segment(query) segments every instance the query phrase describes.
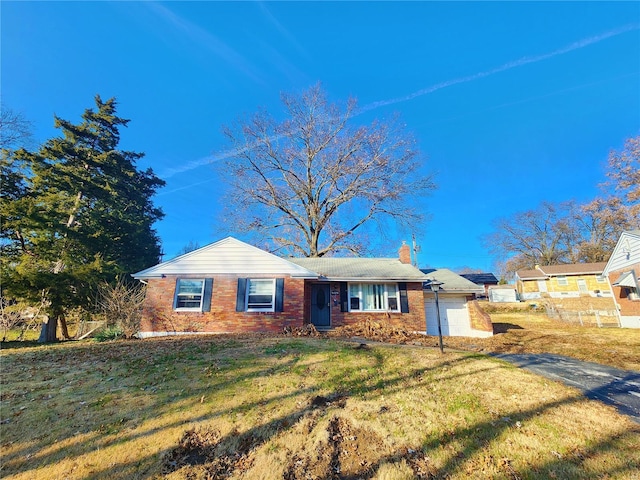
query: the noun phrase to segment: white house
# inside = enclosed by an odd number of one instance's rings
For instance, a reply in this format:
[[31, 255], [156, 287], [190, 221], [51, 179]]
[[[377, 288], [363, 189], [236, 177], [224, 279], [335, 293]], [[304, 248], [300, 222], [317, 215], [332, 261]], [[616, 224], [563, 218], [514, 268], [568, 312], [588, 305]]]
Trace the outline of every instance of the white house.
[[621, 327], [634, 328], [640, 328], [640, 230], [622, 232], [611, 256], [604, 269], [603, 273], [607, 278], [612, 290], [618, 311]]

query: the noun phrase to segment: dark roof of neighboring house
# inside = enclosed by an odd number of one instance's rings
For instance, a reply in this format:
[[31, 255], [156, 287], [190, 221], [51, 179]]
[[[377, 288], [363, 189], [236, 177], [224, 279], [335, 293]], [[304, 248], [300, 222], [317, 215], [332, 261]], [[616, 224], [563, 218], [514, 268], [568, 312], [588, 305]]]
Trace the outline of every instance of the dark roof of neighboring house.
[[607, 263], [605, 262], [599, 262], [597, 263], [586, 263], [570, 264], [543, 266], [539, 266], [532, 270], [520, 270], [516, 272], [519, 279], [526, 280], [543, 279], [550, 276], [579, 275], [590, 274], [602, 274]]
[[459, 274], [464, 278], [476, 284], [482, 285], [491, 284], [497, 284], [498, 280], [493, 273], [469, 273], [467, 274]]
[[[447, 269], [420, 269], [421, 272], [425, 274], [431, 279], [442, 282], [441, 288], [444, 293], [448, 292], [465, 293], [479, 293], [483, 291], [483, 287], [477, 285], [464, 278], [460, 275], [453, 272]], [[429, 281], [423, 283], [423, 288], [428, 288]]]

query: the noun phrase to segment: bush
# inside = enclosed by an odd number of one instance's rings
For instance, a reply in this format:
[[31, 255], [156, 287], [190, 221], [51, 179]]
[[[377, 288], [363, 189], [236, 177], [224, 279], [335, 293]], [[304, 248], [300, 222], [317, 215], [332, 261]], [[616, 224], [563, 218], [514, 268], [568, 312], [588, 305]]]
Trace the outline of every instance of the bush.
[[98, 342], [102, 342], [106, 341], [115, 340], [123, 336], [124, 334], [123, 330], [117, 326], [110, 326], [105, 328], [98, 331], [94, 336], [94, 337]]
[[145, 296], [145, 286], [142, 284], [133, 284], [125, 282], [122, 278], [114, 284], [103, 283], [99, 288], [98, 295], [98, 302], [101, 312], [104, 314], [107, 325], [107, 331], [111, 327], [115, 327], [121, 332], [119, 336], [123, 336], [126, 338], [132, 338], [139, 330], [143, 304]]

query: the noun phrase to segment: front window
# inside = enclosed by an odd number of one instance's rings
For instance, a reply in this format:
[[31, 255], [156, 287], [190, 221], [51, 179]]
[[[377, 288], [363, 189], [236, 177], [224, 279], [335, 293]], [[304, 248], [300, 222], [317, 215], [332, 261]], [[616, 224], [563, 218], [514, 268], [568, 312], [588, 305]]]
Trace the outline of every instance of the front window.
[[247, 279], [247, 298], [246, 303], [247, 307], [247, 311], [265, 311], [274, 312], [275, 284], [275, 279]]
[[202, 303], [204, 295], [204, 287], [205, 283], [204, 279], [179, 279], [177, 283], [175, 305], [176, 310], [187, 310], [200, 311], [202, 308]]
[[567, 286], [568, 284], [568, 280], [566, 276], [559, 276], [558, 275], [557, 280], [558, 285], [563, 286]]
[[597, 283], [606, 283], [607, 281], [606, 276], [604, 275], [598, 275], [596, 278]]
[[349, 285], [349, 307], [350, 311], [399, 311], [399, 296], [398, 289], [396, 284], [373, 284], [355, 283]]

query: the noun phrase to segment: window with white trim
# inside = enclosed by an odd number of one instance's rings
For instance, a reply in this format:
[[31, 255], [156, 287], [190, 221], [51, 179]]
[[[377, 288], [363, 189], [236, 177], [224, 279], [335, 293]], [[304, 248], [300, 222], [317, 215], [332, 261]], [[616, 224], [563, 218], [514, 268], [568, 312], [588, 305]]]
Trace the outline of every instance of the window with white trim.
[[568, 284], [568, 280], [566, 276], [558, 276], [557, 278], [557, 282], [559, 286], [567, 286]]
[[349, 283], [349, 311], [360, 311], [364, 312], [381, 311], [392, 311], [396, 312], [400, 311], [399, 290], [397, 284], [387, 284]]
[[204, 297], [205, 281], [204, 279], [178, 279], [176, 287], [175, 304], [175, 309], [182, 311], [202, 311], [203, 301]]
[[275, 279], [247, 279], [246, 294], [246, 311], [260, 311], [273, 312], [275, 309], [275, 303], [276, 283]]
[[597, 275], [596, 278], [597, 283], [607, 283], [607, 277], [604, 275]]

